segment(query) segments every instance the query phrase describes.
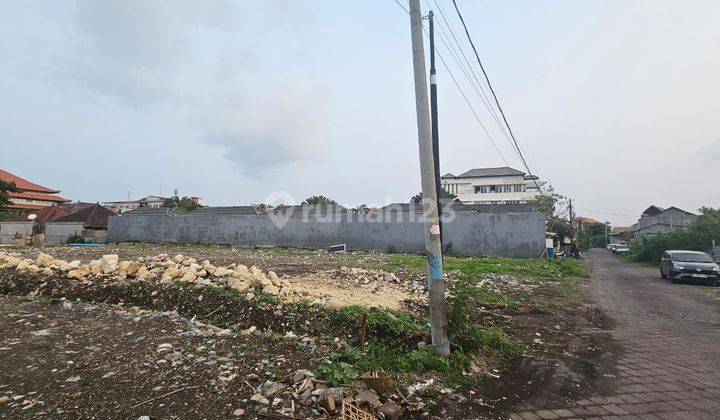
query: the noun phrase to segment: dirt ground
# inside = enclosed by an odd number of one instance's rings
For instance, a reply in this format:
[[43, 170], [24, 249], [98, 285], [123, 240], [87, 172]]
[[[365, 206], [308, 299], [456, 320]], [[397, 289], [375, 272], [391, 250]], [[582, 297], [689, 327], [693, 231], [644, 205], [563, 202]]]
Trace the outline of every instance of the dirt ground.
[[[269, 308], [250, 314], [242, 307], [235, 310], [207, 295], [201, 300], [163, 292], [151, 298], [149, 289], [130, 300], [138, 290], [121, 288], [69, 289], [64, 291], [51, 285], [57, 296], [35, 301], [12, 297], [0, 299], [0, 354], [7, 362], [0, 365], [0, 395], [10, 399], [0, 406], [0, 416], [29, 418], [44, 415], [63, 417], [135, 418], [146, 415], [155, 418], [227, 418], [239, 413], [250, 418], [271, 416], [249, 398], [265, 380], [278, 380], [300, 369], [313, 369], [337, 342], [316, 343], [317, 331], [312, 329], [310, 320], [297, 320], [293, 327], [279, 314], [283, 308]], [[440, 418], [507, 418], [509, 412], [519, 406], [559, 406], [611, 389], [615, 362], [620, 352], [612, 337], [603, 331], [613, 324], [603, 311], [582, 301], [587, 284], [578, 279], [576, 296], [568, 299], [559, 283], [551, 282], [530, 289], [518, 306], [489, 302], [480, 308], [483, 325], [500, 328], [513, 340], [523, 343], [522, 355], [506, 366], [478, 366], [466, 375], [474, 379], [440, 396], [430, 412], [405, 413], [419, 419], [431, 414]], [[222, 264], [240, 263], [274, 271], [283, 276], [317, 278], [319, 272], [336, 273], [322, 279], [330, 284], [344, 279], [339, 267], [383, 268], [396, 275], [405, 292], [410, 284], [423, 280], [423, 268], [388, 265], [388, 255], [372, 253], [332, 254], [322, 251], [284, 250], [256, 250], [226, 247], [137, 245], [95, 248], [44, 247], [43, 251], [63, 259], [88, 261], [112, 252], [127, 260], [165, 253], [177, 253]], [[168, 311], [174, 309], [189, 318], [197, 314], [212, 315], [219, 307], [228, 312], [237, 330], [255, 326], [271, 334], [201, 335]], [[323, 416], [320, 412], [296, 406], [290, 398], [285, 398], [269, 411], [299, 418]], [[397, 306], [422, 312], [427, 309], [410, 287], [410, 299]], [[25, 295], [36, 286], [18, 284], [4, 289], [7, 294]], [[356, 293], [363, 286], [353, 281], [339, 287], [347, 293]], [[84, 302], [56, 300], [64, 292]], [[376, 299], [379, 290], [373, 288], [361, 299]], [[20, 251], [32, 257], [37, 254], [37, 249], [27, 248]], [[172, 344], [172, 351], [159, 350], [164, 343]], [[282, 338], [289, 332], [300, 337]], [[139, 312], [131, 306], [149, 310]], [[44, 375], [27, 375], [33, 371]]]
[[237, 408], [244, 408], [249, 416], [253, 414], [255, 405], [248, 404], [248, 399], [265, 380], [282, 378], [302, 368], [312, 368], [316, 353], [288, 340], [275, 340], [259, 335], [230, 337], [214, 335], [206, 336], [196, 334], [186, 325], [171, 316], [152, 312], [138, 313], [111, 306], [63, 302], [30, 301], [12, 297], [1, 297], [0, 302], [0, 395], [10, 397], [9, 401], [0, 406], [0, 418], [32, 418], [46, 416], [52, 418], [137, 418], [144, 415], [153, 418], [229, 418]]

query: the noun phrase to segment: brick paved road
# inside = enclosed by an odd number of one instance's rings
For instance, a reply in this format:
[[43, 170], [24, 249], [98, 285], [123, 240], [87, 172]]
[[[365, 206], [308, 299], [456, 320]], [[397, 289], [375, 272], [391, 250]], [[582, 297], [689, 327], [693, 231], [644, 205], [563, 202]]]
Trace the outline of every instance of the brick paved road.
[[604, 250], [594, 250], [588, 253], [588, 262], [592, 266], [591, 291], [592, 300], [615, 320], [617, 326], [610, 332], [623, 348], [618, 364], [617, 386], [612, 395], [602, 395], [579, 401], [568, 407], [548, 407], [528, 409], [511, 414], [511, 418], [524, 420], [582, 418], [625, 419], [720, 419], [720, 304], [699, 290], [702, 286], [675, 284], [660, 279], [658, 270], [623, 262]]

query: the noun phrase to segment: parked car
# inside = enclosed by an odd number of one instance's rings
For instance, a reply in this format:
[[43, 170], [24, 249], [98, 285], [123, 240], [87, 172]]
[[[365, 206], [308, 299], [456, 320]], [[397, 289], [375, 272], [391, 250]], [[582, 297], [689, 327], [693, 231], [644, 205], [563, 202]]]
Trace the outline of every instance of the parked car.
[[606, 245], [606, 249], [609, 250], [611, 250], [614, 244], [610, 243]]
[[665, 252], [661, 259], [660, 272], [661, 278], [665, 279], [669, 278], [673, 282], [684, 280], [689, 281], [698, 281], [706, 283], [716, 284], [720, 283], [720, 266], [715, 262], [711, 256], [703, 252], [682, 250], [671, 250]]
[[613, 249], [613, 252], [617, 254], [623, 254], [629, 252], [630, 249], [628, 245], [624, 243], [617, 243]]

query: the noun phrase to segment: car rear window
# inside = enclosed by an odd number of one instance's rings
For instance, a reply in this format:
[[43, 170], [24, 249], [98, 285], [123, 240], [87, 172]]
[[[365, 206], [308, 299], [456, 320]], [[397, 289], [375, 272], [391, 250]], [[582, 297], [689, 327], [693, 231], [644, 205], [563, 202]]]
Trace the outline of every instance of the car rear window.
[[676, 253], [672, 255], [672, 261], [683, 262], [711, 263], [715, 261], [707, 254], [685, 253]]

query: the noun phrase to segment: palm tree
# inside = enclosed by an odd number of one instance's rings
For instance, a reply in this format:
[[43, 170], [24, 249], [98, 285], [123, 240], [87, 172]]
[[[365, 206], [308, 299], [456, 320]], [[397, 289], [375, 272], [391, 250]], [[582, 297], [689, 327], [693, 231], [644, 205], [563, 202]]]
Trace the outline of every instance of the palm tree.
[[313, 196], [306, 198], [304, 202], [302, 204], [308, 205], [323, 204], [336, 204], [338, 203], [334, 200], [329, 198], [321, 195], [317, 196]]

